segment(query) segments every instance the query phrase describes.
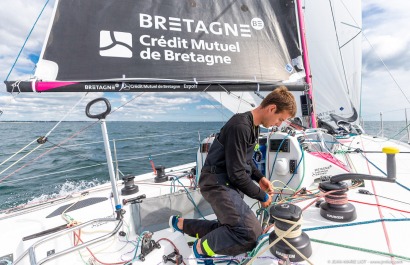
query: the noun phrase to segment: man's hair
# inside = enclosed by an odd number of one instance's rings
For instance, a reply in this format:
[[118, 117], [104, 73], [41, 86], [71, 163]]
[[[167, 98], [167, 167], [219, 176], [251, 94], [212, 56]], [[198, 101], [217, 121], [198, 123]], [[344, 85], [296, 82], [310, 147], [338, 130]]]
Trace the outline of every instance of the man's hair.
[[292, 116], [290, 117], [295, 117], [297, 108], [295, 99], [292, 93], [288, 91], [287, 87], [283, 86], [280, 86], [267, 95], [263, 100], [260, 105], [263, 109], [264, 108], [272, 104], [275, 104], [277, 109], [275, 113], [280, 113], [284, 111], [286, 111]]

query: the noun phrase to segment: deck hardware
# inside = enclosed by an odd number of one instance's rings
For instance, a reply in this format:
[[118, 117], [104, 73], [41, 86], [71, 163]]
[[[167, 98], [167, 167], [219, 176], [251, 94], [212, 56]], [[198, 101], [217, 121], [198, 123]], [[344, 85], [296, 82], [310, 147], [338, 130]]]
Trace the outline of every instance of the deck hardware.
[[183, 256], [179, 254], [177, 250], [173, 250], [175, 251], [173, 252], [168, 255], [163, 255], [163, 263], [165, 264], [169, 261], [175, 264], [182, 264], [183, 260]]
[[138, 256], [141, 261], [145, 261], [145, 257], [156, 248], [158, 249], [161, 248], [160, 244], [155, 242], [152, 238], [153, 233], [145, 233], [142, 239], [141, 252], [142, 253]]

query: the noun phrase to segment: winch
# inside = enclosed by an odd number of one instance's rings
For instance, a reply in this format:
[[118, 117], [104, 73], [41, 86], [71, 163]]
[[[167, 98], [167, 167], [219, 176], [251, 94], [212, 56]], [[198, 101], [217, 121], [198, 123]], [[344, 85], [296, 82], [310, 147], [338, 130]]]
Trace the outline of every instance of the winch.
[[[296, 205], [284, 203], [282, 204], [278, 204], [270, 208], [270, 215], [274, 220], [275, 228], [269, 237], [269, 243], [273, 242], [283, 235], [285, 236], [270, 248], [271, 253], [277, 257], [284, 260], [288, 259], [292, 262], [297, 262], [305, 260], [292, 248], [296, 249], [307, 258], [311, 257], [312, 250], [309, 236], [301, 230], [301, 222], [302, 212], [301, 208]], [[288, 234], [287, 231], [296, 224], [297, 224]], [[289, 246], [289, 243], [293, 248]]]

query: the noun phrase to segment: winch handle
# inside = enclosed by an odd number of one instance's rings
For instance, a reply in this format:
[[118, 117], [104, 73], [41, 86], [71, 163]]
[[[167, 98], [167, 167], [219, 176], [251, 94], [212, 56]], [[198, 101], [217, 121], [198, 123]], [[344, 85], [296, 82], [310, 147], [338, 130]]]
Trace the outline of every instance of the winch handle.
[[396, 162], [395, 155], [400, 152], [398, 148], [392, 147], [384, 147], [382, 150], [382, 152], [386, 154], [387, 158], [386, 163], [387, 174], [387, 178], [395, 180], [396, 178]]
[[330, 179], [330, 183], [336, 183], [347, 180], [373, 180], [380, 181], [389, 182], [393, 183], [396, 182], [396, 162], [395, 155], [400, 152], [398, 148], [392, 147], [383, 147], [382, 152], [386, 154], [387, 158], [386, 164], [387, 172], [386, 174], [387, 178], [386, 177], [382, 177], [364, 174], [354, 173], [345, 173], [336, 175], [331, 177]]

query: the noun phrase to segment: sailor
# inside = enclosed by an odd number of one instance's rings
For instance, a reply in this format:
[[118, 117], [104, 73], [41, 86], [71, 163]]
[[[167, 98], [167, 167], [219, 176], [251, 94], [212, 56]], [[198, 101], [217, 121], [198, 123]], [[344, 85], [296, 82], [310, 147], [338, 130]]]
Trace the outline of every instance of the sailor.
[[281, 86], [268, 94], [257, 108], [247, 112], [234, 115], [221, 129], [210, 149], [201, 172], [199, 183], [202, 195], [211, 205], [218, 220], [185, 219], [177, 216], [170, 216], [170, 225], [173, 229], [187, 234], [198, 239], [194, 242], [193, 251], [196, 257], [205, 260], [205, 264], [213, 264], [212, 259], [206, 259], [217, 254], [234, 256], [252, 250], [256, 245], [257, 239], [262, 233], [262, 228], [254, 213], [243, 200], [244, 194], [261, 202], [262, 207], [267, 207], [272, 203], [273, 187], [271, 183], [256, 167], [252, 160], [255, 146], [258, 140], [259, 124], [265, 127], [280, 126], [283, 121], [295, 116], [297, 107], [294, 97], [285, 86]]

